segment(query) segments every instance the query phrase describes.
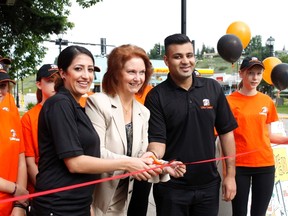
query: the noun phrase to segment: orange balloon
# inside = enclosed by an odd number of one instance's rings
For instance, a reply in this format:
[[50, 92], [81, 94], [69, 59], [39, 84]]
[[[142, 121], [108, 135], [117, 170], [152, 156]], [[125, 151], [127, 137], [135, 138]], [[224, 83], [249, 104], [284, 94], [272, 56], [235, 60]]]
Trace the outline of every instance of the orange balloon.
[[274, 67], [279, 64], [283, 62], [279, 59], [275, 57], [268, 57], [263, 60], [263, 64], [265, 68], [263, 73], [263, 77], [264, 81], [271, 85], [273, 85], [271, 78], [271, 73]]
[[251, 39], [251, 32], [249, 26], [245, 23], [241, 21], [236, 21], [232, 23], [231, 23], [227, 29], [226, 32], [228, 34], [233, 34], [237, 36], [240, 40], [242, 44], [244, 50], [247, 47]]

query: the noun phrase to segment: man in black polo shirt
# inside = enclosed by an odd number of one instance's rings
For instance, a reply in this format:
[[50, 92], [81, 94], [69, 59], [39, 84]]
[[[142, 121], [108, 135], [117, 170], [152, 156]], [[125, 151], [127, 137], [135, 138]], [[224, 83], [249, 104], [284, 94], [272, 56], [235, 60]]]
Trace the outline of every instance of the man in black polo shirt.
[[[218, 82], [209, 78], [197, 77], [193, 72], [195, 68], [195, 58], [193, 50], [193, 46], [189, 38], [183, 34], [175, 34], [168, 36], [165, 40], [165, 53], [164, 60], [170, 71], [167, 80], [152, 89], [146, 97], [145, 106], [150, 110], [151, 114], [149, 125], [149, 145], [148, 150], [154, 152], [158, 157], [168, 161], [175, 159], [188, 164], [186, 174], [181, 178], [171, 178], [169, 182], [155, 184], [153, 188], [154, 199], [158, 216], [187, 216], [217, 216], [219, 208], [219, 191], [221, 179], [215, 161], [204, 162], [208, 160], [215, 158], [215, 128], [219, 136], [224, 154], [224, 156], [235, 156], [235, 146], [233, 130], [238, 126], [231, 112], [225, 96]], [[223, 196], [224, 200], [229, 201], [233, 199], [236, 193], [235, 172], [235, 157], [230, 157], [226, 159], [226, 175], [222, 182]], [[192, 163], [200, 161], [204, 163]]]

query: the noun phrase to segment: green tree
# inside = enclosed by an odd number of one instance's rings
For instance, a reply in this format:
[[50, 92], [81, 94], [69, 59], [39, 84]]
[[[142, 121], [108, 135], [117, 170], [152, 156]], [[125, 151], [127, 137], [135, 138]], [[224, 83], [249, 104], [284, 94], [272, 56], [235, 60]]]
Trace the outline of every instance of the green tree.
[[[163, 57], [165, 53], [164, 53], [165, 51], [164, 46], [163, 46], [158, 43], [154, 44], [153, 50], [152, 48], [148, 53], [149, 58], [152, 59], [163, 59]], [[158, 50], [159, 50], [158, 46], [160, 46], [160, 51], [161, 51], [159, 54]]]
[[[35, 70], [36, 66], [40, 64], [46, 53], [47, 49], [42, 44], [45, 40], [49, 39], [49, 35], [64, 33], [69, 29], [73, 29], [74, 24], [68, 21], [69, 11], [71, 4], [71, 0], [56, 0], [52, 1], [48, 0], [17, 0], [13, 6], [4, 5], [0, 5], [0, 55], [11, 58], [12, 60], [12, 64], [9, 72], [12, 78], [15, 78], [17, 73], [20, 80], [27, 76], [36, 72]], [[77, 3], [84, 8], [91, 6], [102, 0], [76, 0]]]
[[288, 54], [283, 52], [278, 54], [278, 58], [280, 59], [282, 63], [288, 63]]
[[264, 48], [262, 46], [262, 37], [259, 35], [254, 36], [256, 37], [252, 37], [248, 45], [244, 50], [244, 54], [247, 56], [256, 56], [260, 59], [263, 59], [263, 56], [265, 56], [265, 53], [263, 52]]

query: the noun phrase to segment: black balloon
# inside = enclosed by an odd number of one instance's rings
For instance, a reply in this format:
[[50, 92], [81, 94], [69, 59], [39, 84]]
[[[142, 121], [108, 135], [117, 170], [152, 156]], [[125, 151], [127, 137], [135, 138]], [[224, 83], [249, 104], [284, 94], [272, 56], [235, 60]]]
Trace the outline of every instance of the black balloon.
[[281, 63], [273, 67], [271, 74], [271, 80], [274, 86], [279, 90], [283, 90], [287, 88], [288, 86], [288, 64], [286, 63]]
[[242, 53], [243, 49], [243, 47], [241, 41], [236, 35], [232, 34], [226, 34], [220, 38], [217, 44], [217, 49], [220, 56], [225, 60], [231, 63], [233, 63], [237, 61], [240, 57]]

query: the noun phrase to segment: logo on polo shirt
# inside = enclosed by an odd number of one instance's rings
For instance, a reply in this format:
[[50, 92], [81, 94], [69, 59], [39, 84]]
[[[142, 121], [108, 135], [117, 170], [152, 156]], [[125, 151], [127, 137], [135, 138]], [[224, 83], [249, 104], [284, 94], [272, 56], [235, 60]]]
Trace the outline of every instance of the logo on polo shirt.
[[258, 114], [262, 115], [265, 115], [266, 116], [268, 112], [268, 108], [264, 106], [263, 108], [262, 106], [261, 112]]
[[7, 107], [3, 107], [2, 110], [5, 111], [9, 111], [9, 108]]
[[15, 130], [13, 129], [10, 130], [11, 134], [10, 140], [19, 141], [21, 140], [18, 138], [17, 139], [17, 134]]
[[213, 106], [210, 105], [210, 100], [208, 99], [203, 99], [202, 102], [203, 102], [203, 106], [201, 106], [201, 109], [213, 109]]

